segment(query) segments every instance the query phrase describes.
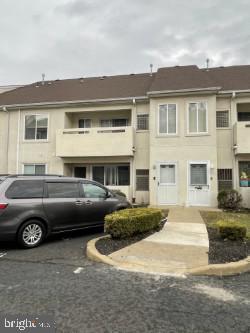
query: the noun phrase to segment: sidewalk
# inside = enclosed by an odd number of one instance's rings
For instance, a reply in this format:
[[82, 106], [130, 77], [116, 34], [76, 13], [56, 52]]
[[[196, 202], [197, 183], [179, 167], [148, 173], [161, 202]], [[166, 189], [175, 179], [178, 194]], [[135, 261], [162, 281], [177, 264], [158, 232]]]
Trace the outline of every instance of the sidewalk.
[[109, 257], [122, 265], [125, 263], [132, 268], [147, 272], [173, 274], [184, 274], [190, 269], [208, 265], [208, 258], [209, 242], [206, 227], [200, 215], [198, 208], [175, 207], [171, 207], [169, 211], [168, 220], [162, 230], [134, 244], [112, 253]]

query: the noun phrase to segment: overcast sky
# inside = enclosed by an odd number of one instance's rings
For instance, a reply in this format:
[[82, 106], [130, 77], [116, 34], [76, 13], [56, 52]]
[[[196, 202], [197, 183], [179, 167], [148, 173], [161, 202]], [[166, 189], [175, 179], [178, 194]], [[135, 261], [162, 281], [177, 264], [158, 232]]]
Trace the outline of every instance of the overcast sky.
[[145, 72], [149, 71], [149, 64], [153, 63], [155, 71], [158, 67], [177, 65], [196, 64], [200, 66], [205, 66], [206, 57], [210, 58], [211, 66], [216, 66], [236, 64], [250, 64], [250, 0], [121, 0], [0, 0], [0, 85], [27, 83], [41, 80], [41, 74], [46, 73], [46, 79], [69, 78], [87, 76]]

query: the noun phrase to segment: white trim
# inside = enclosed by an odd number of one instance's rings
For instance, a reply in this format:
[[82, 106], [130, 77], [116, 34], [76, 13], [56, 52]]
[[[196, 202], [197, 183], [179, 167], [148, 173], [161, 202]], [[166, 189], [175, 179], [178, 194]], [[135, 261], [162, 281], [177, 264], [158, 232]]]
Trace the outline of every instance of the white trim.
[[[26, 113], [26, 111], [23, 115], [23, 142], [29, 142], [36, 143], [43, 142], [47, 142], [49, 141], [49, 137], [50, 119], [50, 114], [48, 113]], [[45, 139], [25, 139], [26, 123], [26, 116], [47, 116], [48, 123], [47, 124], [47, 138]], [[35, 137], [36, 137], [37, 130], [37, 126], [36, 128]], [[37, 119], [36, 121], [36, 126], [37, 124]]]
[[174, 90], [164, 90], [154, 91], [150, 91], [146, 94], [148, 95], [163, 94], [175, 93], [187, 92], [191, 92], [208, 91], [216, 91], [221, 89], [221, 87], [210, 87], [206, 88], [194, 88]]
[[[187, 104], [187, 135], [198, 136], [203, 135], [207, 135], [209, 134], [208, 123], [208, 104], [207, 100], [199, 100], [197, 101], [188, 101]], [[192, 104], [197, 104], [197, 117], [196, 122], [197, 120], [196, 127], [198, 131], [198, 103], [205, 103], [206, 107], [206, 132], [190, 132], [189, 127], [189, 105]]]
[[78, 104], [88, 104], [99, 103], [123, 101], [128, 101], [133, 102], [134, 98], [136, 100], [149, 100], [148, 96], [138, 96], [136, 97], [114, 98], [85, 100], [66, 101], [58, 102], [46, 102], [28, 103], [14, 104], [4, 105], [0, 105], [1, 106], [5, 106], [9, 108], [26, 107], [33, 107], [38, 106], [36, 107], [47, 106], [64, 106]]
[[[160, 137], [167, 137], [178, 136], [178, 104], [176, 102], [170, 103], [172, 102], [168, 102], [166, 103], [162, 103], [158, 104], [157, 119], [157, 136]], [[175, 105], [176, 109], [176, 124], [175, 133], [168, 133], [168, 106], [171, 105]], [[162, 106], [166, 106], [167, 104], [167, 133], [160, 133], [160, 107]]]

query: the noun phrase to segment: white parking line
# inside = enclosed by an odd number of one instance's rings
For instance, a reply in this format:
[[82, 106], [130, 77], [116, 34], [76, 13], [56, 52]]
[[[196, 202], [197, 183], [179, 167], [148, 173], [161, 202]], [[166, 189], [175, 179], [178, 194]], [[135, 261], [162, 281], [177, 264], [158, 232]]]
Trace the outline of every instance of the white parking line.
[[4, 256], [8, 254], [6, 253], [0, 253], [0, 258], [4, 257]]
[[83, 267], [78, 267], [74, 272], [75, 274], [79, 274], [83, 269]]

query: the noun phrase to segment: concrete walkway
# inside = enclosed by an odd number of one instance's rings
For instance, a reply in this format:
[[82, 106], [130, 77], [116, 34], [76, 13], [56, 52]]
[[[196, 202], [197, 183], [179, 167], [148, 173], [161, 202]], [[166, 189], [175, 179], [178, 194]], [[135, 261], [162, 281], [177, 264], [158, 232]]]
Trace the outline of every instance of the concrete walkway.
[[171, 207], [168, 216], [168, 221], [160, 232], [158, 232], [134, 244], [124, 248], [109, 255], [112, 259], [121, 263], [125, 262], [135, 269], [138, 268], [146, 272], [150, 272], [172, 274], [184, 274], [190, 269], [208, 265], [208, 258], [209, 242], [206, 227], [197, 208], [175, 207]]

